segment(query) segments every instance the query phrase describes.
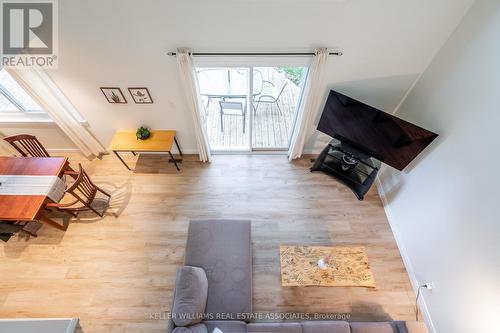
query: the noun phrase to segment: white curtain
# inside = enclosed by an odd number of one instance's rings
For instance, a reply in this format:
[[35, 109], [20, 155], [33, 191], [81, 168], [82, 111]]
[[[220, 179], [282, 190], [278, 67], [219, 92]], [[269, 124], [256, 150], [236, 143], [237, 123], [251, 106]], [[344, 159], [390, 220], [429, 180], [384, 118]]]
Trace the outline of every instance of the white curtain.
[[198, 83], [194, 69], [192, 59], [189, 50], [190, 49], [182, 48], [177, 50], [177, 56], [176, 54], [177, 63], [181, 78], [182, 85], [184, 89], [187, 99], [189, 112], [191, 113], [195, 132], [196, 141], [199, 153], [199, 159], [203, 162], [208, 162], [211, 160], [211, 156], [206, 128], [206, 121], [199, 95], [199, 90]]
[[325, 48], [315, 49], [315, 55], [311, 64], [305, 85], [302, 99], [297, 115], [292, 134], [291, 142], [288, 153], [289, 160], [293, 160], [302, 156], [303, 151], [306, 141], [314, 130], [313, 125], [318, 113], [324, 93], [323, 84], [328, 61], [329, 53], [328, 49]]
[[106, 152], [104, 148], [93, 136], [84, 125], [77, 118], [78, 113], [75, 108], [47, 74], [47, 73], [40, 69], [32, 68], [34, 69], [24, 69], [20, 70], [8, 69], [9, 73], [26, 91], [47, 113], [51, 118], [79, 149], [88, 158], [96, 157]]
[[[6, 136], [2, 133], [0, 133], [0, 156], [10, 156], [14, 155], [10, 148], [10, 145], [2, 139]], [[3, 67], [0, 63], [0, 69], [1, 71]]]

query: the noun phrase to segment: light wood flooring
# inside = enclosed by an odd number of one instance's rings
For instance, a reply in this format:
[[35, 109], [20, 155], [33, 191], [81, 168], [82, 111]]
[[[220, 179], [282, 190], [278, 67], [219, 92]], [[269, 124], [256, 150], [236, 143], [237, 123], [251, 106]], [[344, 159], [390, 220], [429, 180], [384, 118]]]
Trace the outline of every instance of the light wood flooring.
[[[95, 182], [114, 195], [107, 215], [102, 220], [86, 214], [71, 222], [66, 233], [43, 225], [39, 230], [37, 238], [14, 237], [7, 243], [0, 243], [0, 317], [80, 317], [82, 332], [89, 333], [165, 332], [166, 320], [154, 318], [155, 314], [169, 311], [176, 271], [183, 261], [188, 223], [189, 219], [204, 218], [243, 218], [252, 220], [254, 308], [255, 312], [308, 312], [349, 313], [354, 320], [414, 319], [413, 293], [401, 258], [376, 191], [372, 189], [363, 202], [359, 202], [348, 189], [323, 174], [309, 172], [310, 160], [304, 159], [291, 163], [282, 155], [215, 155], [213, 163], [202, 165], [194, 155], [186, 157], [180, 173], [162, 155], [140, 155], [136, 172], [129, 172], [113, 155], [89, 162], [75, 154], [69, 156], [73, 167], [81, 161]], [[377, 285], [377, 289], [337, 287], [280, 287], [279, 244], [326, 245], [365, 245]], [[130, 155], [127, 159], [134, 166], [136, 158]]]

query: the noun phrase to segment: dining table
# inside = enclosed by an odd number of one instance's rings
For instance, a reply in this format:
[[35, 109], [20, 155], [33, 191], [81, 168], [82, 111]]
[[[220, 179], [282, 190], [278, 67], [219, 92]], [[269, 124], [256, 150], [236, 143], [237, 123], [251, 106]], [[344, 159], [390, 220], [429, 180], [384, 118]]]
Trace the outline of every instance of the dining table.
[[[243, 99], [248, 97], [248, 87], [249, 83], [248, 76], [248, 70], [236, 68], [211, 68], [207, 69], [198, 70], [198, 83], [201, 97], [202, 96], [208, 97], [209, 99], [222, 98]], [[252, 96], [258, 96], [262, 91], [263, 81], [261, 72], [254, 69], [253, 89]]]
[[[40, 184], [40, 180], [45, 181], [44, 179], [52, 179], [60, 180], [53, 177], [62, 178], [65, 171], [69, 169], [68, 159], [64, 157], [10, 157], [0, 156], [0, 179], [4, 179], [4, 184], [0, 184], [0, 220], [3, 222], [24, 222], [39, 221], [50, 226], [65, 231], [67, 227], [56, 222], [45, 215], [45, 204], [55, 201], [51, 197], [51, 193], [45, 193], [42, 191], [38, 191], [36, 186]], [[17, 183], [25, 187], [22, 189], [15, 189]], [[17, 180], [8, 184], [6, 180], [11, 180], [13, 179]], [[33, 186], [29, 186], [30, 180], [33, 180]]]

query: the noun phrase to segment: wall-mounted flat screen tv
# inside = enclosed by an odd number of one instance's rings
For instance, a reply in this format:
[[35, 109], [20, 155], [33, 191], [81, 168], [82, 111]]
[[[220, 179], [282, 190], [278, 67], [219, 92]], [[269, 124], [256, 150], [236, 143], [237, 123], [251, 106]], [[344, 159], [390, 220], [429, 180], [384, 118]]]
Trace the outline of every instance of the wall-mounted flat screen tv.
[[438, 136], [437, 134], [377, 109], [333, 90], [330, 93], [317, 128], [318, 130], [351, 146], [401, 171]]

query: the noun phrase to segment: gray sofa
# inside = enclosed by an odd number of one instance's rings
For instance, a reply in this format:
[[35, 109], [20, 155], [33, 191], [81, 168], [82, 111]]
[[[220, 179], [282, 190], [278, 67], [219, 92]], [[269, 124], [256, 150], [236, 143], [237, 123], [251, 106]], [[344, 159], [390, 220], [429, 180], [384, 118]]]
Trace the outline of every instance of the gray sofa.
[[[247, 220], [196, 220], [190, 222], [186, 249], [185, 264], [186, 268], [178, 272], [172, 312], [173, 319], [169, 320], [167, 333], [211, 333], [217, 328], [224, 333], [258, 332], [263, 333], [427, 333], [424, 323], [416, 322], [367, 322], [321, 321], [286, 322], [272, 323], [248, 322], [252, 311], [252, 265], [251, 222]], [[197, 312], [188, 320], [180, 320], [181, 312]], [[199, 305], [202, 301], [206, 297], [205, 311], [200, 313]], [[193, 302], [198, 304], [193, 311], [187, 310]], [[189, 293], [204, 294], [201, 298], [197, 295], [189, 295]]]

